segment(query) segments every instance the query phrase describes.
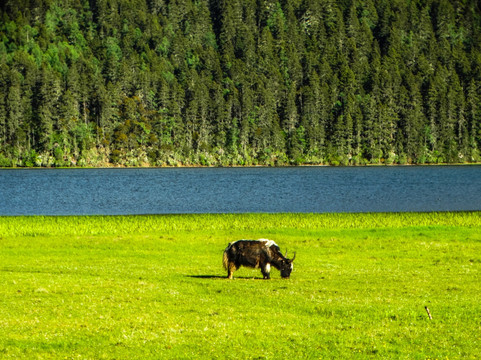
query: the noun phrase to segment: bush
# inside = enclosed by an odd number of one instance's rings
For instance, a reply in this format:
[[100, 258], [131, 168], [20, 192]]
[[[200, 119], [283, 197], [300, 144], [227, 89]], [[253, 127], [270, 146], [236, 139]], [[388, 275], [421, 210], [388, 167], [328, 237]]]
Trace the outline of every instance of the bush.
[[116, 150], [113, 150], [110, 156], [110, 159], [113, 164], [117, 164], [119, 163], [121, 159], [122, 153], [120, 150], [114, 149]]
[[54, 150], [54, 154], [55, 160], [59, 161], [62, 160], [63, 162], [64, 158], [64, 152], [62, 148], [60, 147], [56, 147]]
[[32, 149], [24, 154], [22, 161], [24, 167], [29, 167], [40, 166], [41, 164], [41, 160], [35, 150]]
[[401, 165], [407, 165], [408, 163], [408, 159], [406, 154], [403, 153], [399, 155], [398, 159], [398, 163]]
[[11, 167], [12, 165], [12, 160], [6, 157], [2, 154], [0, 152], [0, 167]]

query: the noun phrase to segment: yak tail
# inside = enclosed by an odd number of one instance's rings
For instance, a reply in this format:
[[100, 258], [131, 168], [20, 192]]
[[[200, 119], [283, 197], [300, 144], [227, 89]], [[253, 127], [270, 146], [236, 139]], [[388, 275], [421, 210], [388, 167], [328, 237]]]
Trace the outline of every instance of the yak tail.
[[228, 252], [231, 247], [232, 243], [229, 243], [223, 254], [223, 265], [225, 270], [228, 270], [229, 268], [229, 261]]
[[228, 258], [227, 249], [226, 249], [223, 254], [223, 266], [225, 270], [228, 270], [228, 261], [229, 263]]

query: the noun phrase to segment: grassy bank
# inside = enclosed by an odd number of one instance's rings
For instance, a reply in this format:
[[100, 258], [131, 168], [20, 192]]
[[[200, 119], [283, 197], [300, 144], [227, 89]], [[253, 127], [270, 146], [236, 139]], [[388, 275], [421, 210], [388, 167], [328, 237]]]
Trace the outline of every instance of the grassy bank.
[[[478, 299], [481, 288], [481, 213], [350, 214], [274, 214], [94, 217], [0, 217], [0, 358], [156, 359], [161, 358], [369, 358], [476, 358], [481, 344], [481, 306]], [[222, 251], [229, 242], [239, 238], [272, 238], [285, 250], [298, 251], [294, 271], [290, 280], [282, 280], [275, 269], [271, 281], [263, 281], [259, 270], [242, 269], [235, 273], [236, 279], [228, 282], [221, 264]], [[433, 319], [428, 318], [425, 306], [430, 309]]]

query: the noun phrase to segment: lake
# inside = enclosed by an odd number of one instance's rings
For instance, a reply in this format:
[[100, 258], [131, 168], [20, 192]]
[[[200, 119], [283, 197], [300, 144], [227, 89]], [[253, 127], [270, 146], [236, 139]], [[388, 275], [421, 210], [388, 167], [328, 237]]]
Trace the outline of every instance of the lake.
[[389, 212], [481, 210], [481, 166], [395, 166], [391, 167], [296, 167], [274, 168], [166, 168], [48, 169], [0, 169], [0, 215], [98, 215], [207, 213], [284, 212]]

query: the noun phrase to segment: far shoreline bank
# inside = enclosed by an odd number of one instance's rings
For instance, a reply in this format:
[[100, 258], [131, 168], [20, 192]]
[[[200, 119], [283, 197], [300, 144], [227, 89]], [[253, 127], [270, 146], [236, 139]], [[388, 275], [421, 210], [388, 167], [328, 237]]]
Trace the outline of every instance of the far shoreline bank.
[[480, 166], [481, 162], [471, 162], [467, 163], [439, 163], [409, 164], [373, 164], [351, 165], [314, 164], [282, 165], [270, 165], [266, 164], [254, 165], [184, 165], [181, 164], [175, 165], [150, 166], [152, 165], [133, 166], [108, 164], [100, 166], [63, 166], [59, 167], [51, 166], [34, 166], [30, 167], [24, 166], [0, 167], [0, 170], [28, 170], [51, 169], [49, 170], [60, 169], [155, 169], [196, 168], [262, 168], [300, 168], [304, 167], [341, 168], [355, 168], [378, 167], [423, 167], [466, 166]]

